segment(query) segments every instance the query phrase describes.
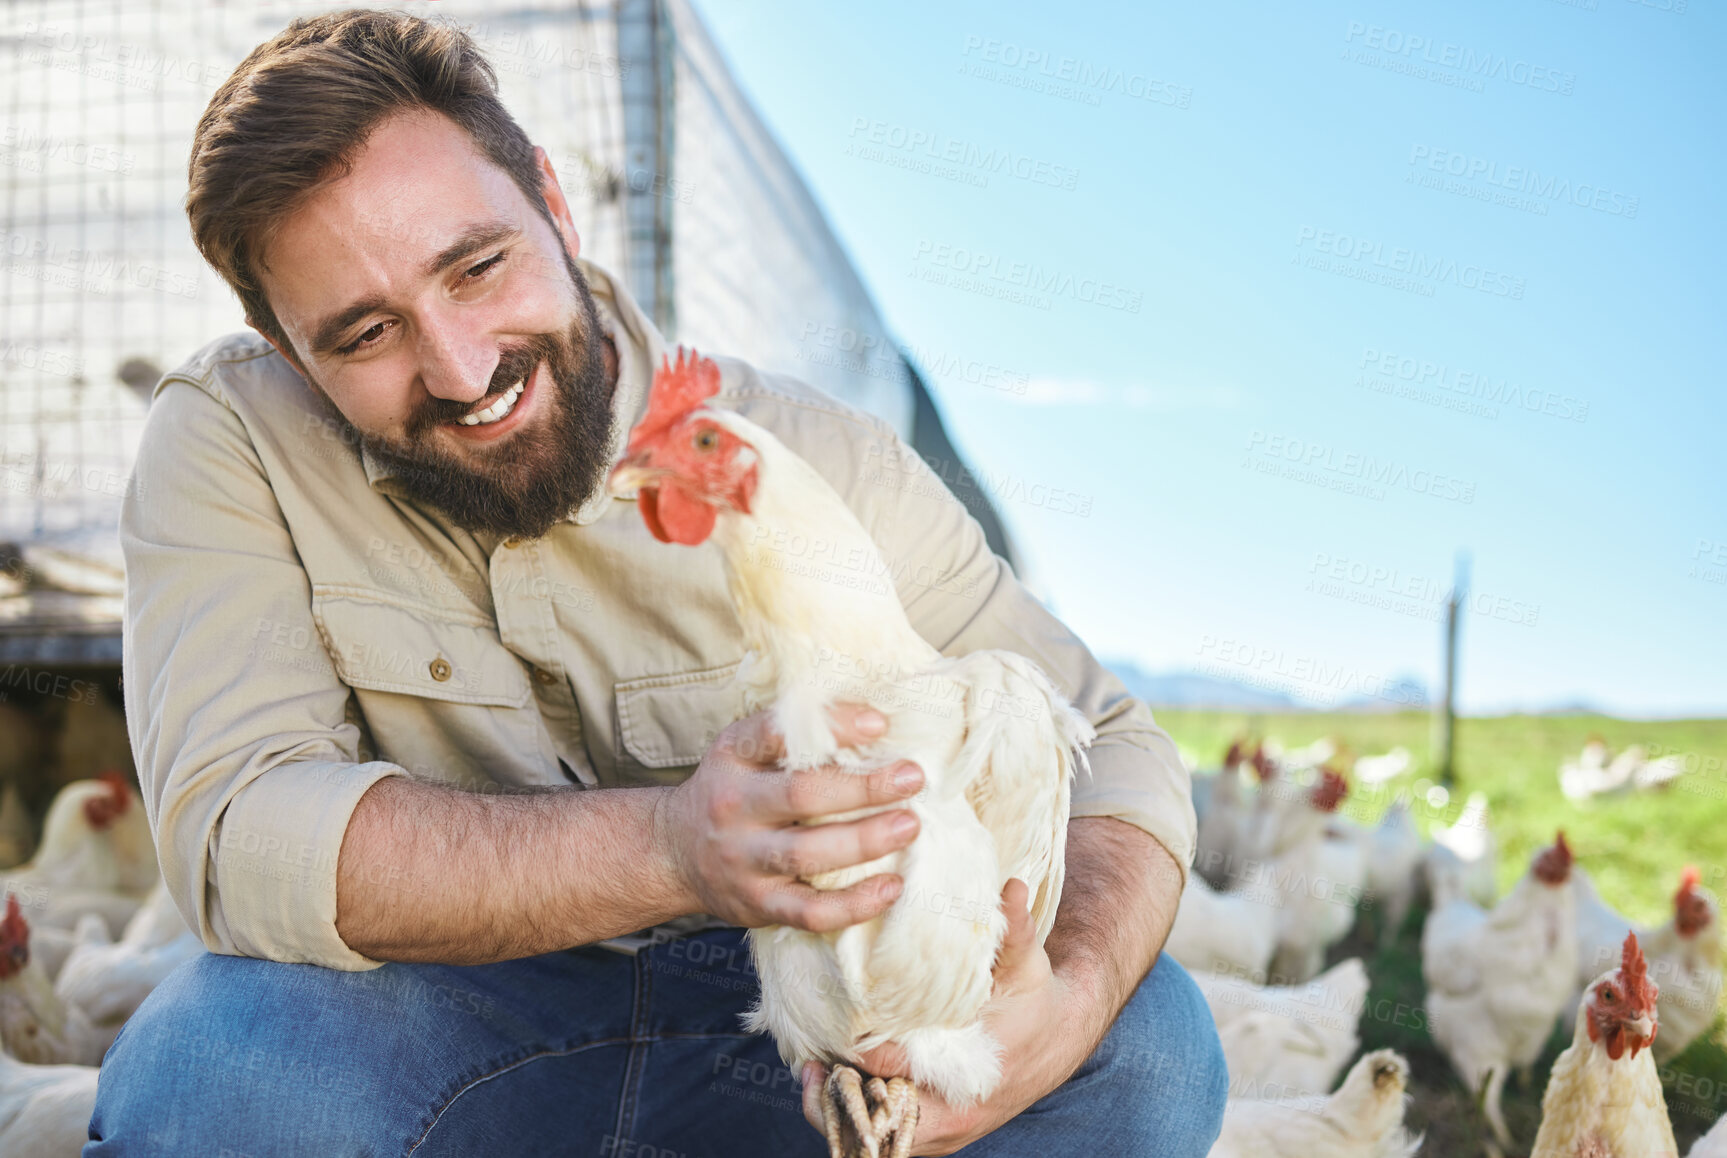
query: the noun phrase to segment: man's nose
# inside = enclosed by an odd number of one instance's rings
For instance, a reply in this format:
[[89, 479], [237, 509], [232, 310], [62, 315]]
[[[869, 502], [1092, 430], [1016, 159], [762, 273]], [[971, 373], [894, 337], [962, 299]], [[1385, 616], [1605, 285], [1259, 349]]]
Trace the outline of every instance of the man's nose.
[[458, 402], [476, 402], [487, 393], [500, 358], [497, 345], [483, 336], [465, 334], [459, 326], [434, 324], [420, 329], [418, 344], [420, 376], [429, 394], [441, 399]]

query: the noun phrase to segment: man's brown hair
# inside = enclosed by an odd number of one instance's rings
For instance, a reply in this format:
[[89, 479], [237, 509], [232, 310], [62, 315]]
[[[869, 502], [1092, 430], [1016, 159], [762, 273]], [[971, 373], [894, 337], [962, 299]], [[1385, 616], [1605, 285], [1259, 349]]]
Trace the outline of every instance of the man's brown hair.
[[187, 210], [193, 238], [203, 256], [236, 292], [252, 325], [292, 349], [262, 290], [256, 269], [276, 226], [317, 187], [349, 171], [352, 158], [381, 121], [399, 112], [422, 108], [446, 115], [469, 134], [478, 149], [505, 171], [547, 221], [551, 222], [531, 141], [498, 98], [496, 74], [469, 36], [457, 27], [393, 11], [351, 10], [296, 20], [276, 36], [255, 48], [214, 94], [195, 131], [188, 168]]

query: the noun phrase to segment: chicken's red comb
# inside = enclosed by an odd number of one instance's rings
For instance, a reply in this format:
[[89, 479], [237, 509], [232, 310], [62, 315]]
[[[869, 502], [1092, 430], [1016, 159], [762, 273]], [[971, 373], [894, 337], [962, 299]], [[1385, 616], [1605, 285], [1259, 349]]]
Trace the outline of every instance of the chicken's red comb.
[[119, 771], [107, 770], [95, 778], [107, 788], [106, 795], [93, 796], [86, 800], [83, 807], [86, 819], [95, 829], [105, 829], [117, 817], [125, 813], [130, 806], [130, 794], [127, 782]]
[[655, 373], [651, 387], [646, 414], [632, 433], [628, 448], [632, 452], [645, 443], [656, 438], [720, 390], [720, 371], [712, 360], [700, 357], [694, 350], [687, 351], [680, 345], [676, 364], [667, 357], [662, 357], [662, 365]]
[[1693, 891], [1701, 884], [1701, 876], [1699, 868], [1693, 864], [1685, 867], [1682, 871], [1680, 889], [1681, 893]]
[[1310, 802], [1316, 810], [1324, 812], [1334, 812], [1348, 793], [1348, 785], [1345, 776], [1326, 766], [1320, 770], [1320, 777], [1311, 790]]
[[1569, 847], [1562, 829], [1556, 831], [1556, 839], [1553, 847], [1568, 867], [1574, 860], [1574, 856]]
[[15, 894], [8, 893], [4, 918], [0, 920], [0, 944], [14, 944], [28, 938], [29, 926], [22, 914], [18, 899]]
[[1656, 1005], [1656, 995], [1647, 979], [1647, 964], [1637, 939], [1635, 932], [1628, 932], [1622, 947], [1621, 980], [1629, 1004], [1634, 1008], [1653, 1012]]
[[1244, 742], [1238, 739], [1232, 742], [1227, 751], [1224, 760], [1224, 767], [1234, 767], [1241, 763], [1243, 756]]
[[1274, 760], [1265, 752], [1263, 741], [1256, 743], [1254, 750], [1249, 756], [1249, 760], [1257, 778], [1262, 782], [1274, 779], [1278, 773], [1278, 768]]

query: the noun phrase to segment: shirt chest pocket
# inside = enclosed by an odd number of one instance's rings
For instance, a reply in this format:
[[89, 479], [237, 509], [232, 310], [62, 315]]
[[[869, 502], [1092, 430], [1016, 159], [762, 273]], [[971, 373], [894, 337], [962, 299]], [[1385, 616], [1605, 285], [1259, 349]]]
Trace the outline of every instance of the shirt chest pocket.
[[[647, 677], [615, 683], [620, 772], [647, 770], [685, 769], [698, 764], [720, 731], [745, 714], [742, 689], [734, 682], [740, 665], [735, 662], [725, 666], [690, 672]], [[671, 782], [682, 777], [648, 777], [658, 782]]]
[[494, 625], [484, 619], [405, 606], [371, 592], [351, 588], [317, 587], [313, 593], [313, 611], [340, 680], [351, 688], [413, 696], [457, 704], [509, 708], [527, 707], [532, 691], [522, 661], [502, 645]]

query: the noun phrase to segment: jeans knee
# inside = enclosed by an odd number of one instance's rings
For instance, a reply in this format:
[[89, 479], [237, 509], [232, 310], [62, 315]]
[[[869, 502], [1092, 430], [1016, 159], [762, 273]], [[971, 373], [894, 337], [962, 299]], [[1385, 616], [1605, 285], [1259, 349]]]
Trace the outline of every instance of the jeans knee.
[[[208, 954], [172, 973], [125, 1024], [102, 1065], [86, 1158], [114, 1155], [232, 1154], [234, 1158], [262, 1158], [267, 1154], [343, 1154], [366, 1145], [364, 1122], [388, 1102], [375, 1074], [368, 1074], [362, 1047], [346, 1053], [327, 1032], [320, 1034], [313, 1026], [321, 987], [341, 985], [341, 975], [292, 974], [296, 970], [335, 971]], [[365, 1030], [356, 1025], [346, 1039], [356, 1041]]]
[[1123, 1087], [1123, 1104], [1134, 1108], [1139, 1133], [1159, 1155], [1204, 1157], [1219, 1133], [1228, 1092], [1228, 1071], [1212, 1015], [1198, 987], [1173, 959], [1163, 955], [1124, 1008], [1094, 1059], [1100, 1063], [1100, 1076], [1106, 1083]]

